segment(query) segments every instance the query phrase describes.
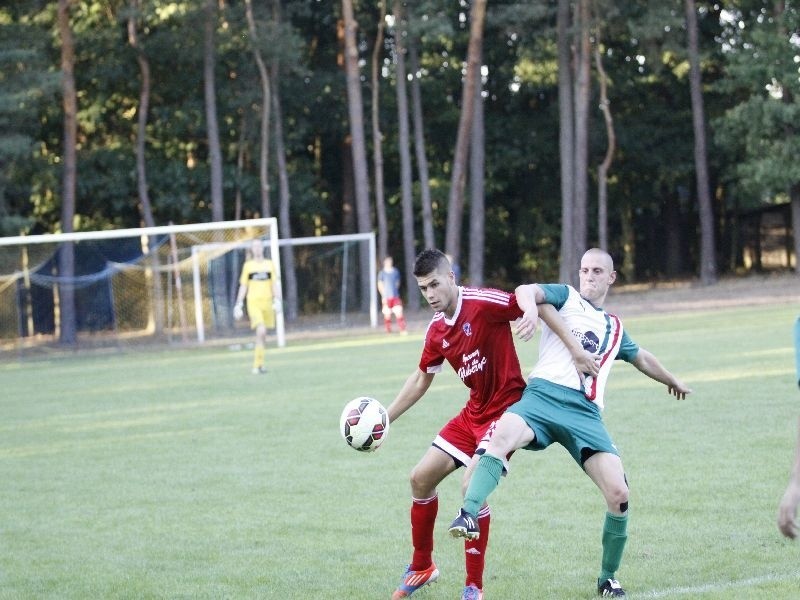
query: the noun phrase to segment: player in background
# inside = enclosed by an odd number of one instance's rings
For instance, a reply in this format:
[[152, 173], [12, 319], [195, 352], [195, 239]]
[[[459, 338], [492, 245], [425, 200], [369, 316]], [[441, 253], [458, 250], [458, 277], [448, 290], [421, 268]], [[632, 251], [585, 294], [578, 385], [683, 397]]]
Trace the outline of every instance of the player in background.
[[[795, 451], [794, 462], [789, 481], [779, 505], [778, 526], [781, 533], [789, 539], [796, 539], [798, 533], [796, 520], [797, 509], [800, 502], [800, 419], [798, 425], [798, 434]], [[795, 321], [794, 332], [794, 338], [797, 382], [800, 387], [800, 317]]]
[[277, 287], [273, 262], [264, 257], [263, 240], [257, 239], [252, 242], [250, 249], [250, 255], [243, 265], [239, 280], [240, 284], [234, 309], [234, 318], [238, 320], [244, 316], [243, 305], [246, 297], [247, 307], [247, 313], [251, 327], [256, 333], [252, 371], [253, 375], [266, 373], [264, 362], [267, 329], [275, 328], [275, 306], [281, 294]]
[[[437, 485], [460, 467], [474, 465], [479, 449], [486, 444], [494, 423], [508, 406], [518, 400], [525, 385], [514, 345], [510, 323], [523, 315], [514, 295], [494, 289], [458, 287], [447, 257], [438, 250], [425, 250], [416, 257], [414, 272], [420, 291], [435, 312], [427, 328], [420, 362], [387, 409], [391, 424], [423, 397], [446, 360], [469, 389], [469, 398], [464, 408], [441, 429], [430, 447], [412, 470], [410, 478], [412, 501], [410, 513], [413, 556], [392, 598], [396, 600], [409, 596], [419, 588], [436, 580], [440, 574], [433, 560], [433, 532], [438, 509]], [[475, 512], [485, 536], [465, 542], [466, 578], [461, 600], [479, 600], [483, 598], [483, 576], [490, 519], [489, 506], [483, 505]], [[554, 328], [572, 345], [576, 361], [585, 371], [597, 372], [593, 357], [584, 351], [553, 311], [542, 319], [555, 318]], [[461, 489], [469, 479], [466, 474]]]
[[615, 358], [625, 360], [649, 377], [667, 386], [667, 392], [682, 400], [691, 390], [662, 366], [655, 356], [635, 343], [623, 329], [619, 318], [601, 309], [616, 275], [610, 255], [599, 249], [591, 249], [583, 255], [579, 272], [580, 292], [570, 286], [561, 284], [523, 285], [516, 289], [517, 302], [526, 315], [518, 330], [523, 339], [530, 339], [534, 332], [538, 313], [545, 304], [553, 305], [582, 345], [599, 359], [600, 369], [596, 376], [582, 378], [571, 361], [571, 351], [544, 326], [539, 347], [539, 357], [520, 401], [510, 407], [498, 421], [488, 447], [473, 472], [460, 513], [449, 528], [452, 535], [469, 539], [481, 539], [484, 527], [477, 517], [488, 496], [498, 486], [506, 455], [518, 449], [543, 450], [556, 441], [564, 446], [602, 492], [607, 505], [602, 534], [601, 568], [597, 582], [597, 592], [603, 596], [623, 597], [625, 593], [615, 577], [627, 538], [628, 506], [628, 487], [621, 460], [601, 418], [605, 384]]
[[394, 315], [401, 334], [407, 334], [406, 323], [403, 311], [403, 304], [400, 295], [401, 276], [400, 272], [393, 264], [393, 259], [390, 255], [384, 258], [383, 267], [378, 273], [377, 280], [377, 287], [381, 296], [382, 312], [384, 320], [384, 325], [387, 333], [391, 333], [392, 329], [392, 315]]

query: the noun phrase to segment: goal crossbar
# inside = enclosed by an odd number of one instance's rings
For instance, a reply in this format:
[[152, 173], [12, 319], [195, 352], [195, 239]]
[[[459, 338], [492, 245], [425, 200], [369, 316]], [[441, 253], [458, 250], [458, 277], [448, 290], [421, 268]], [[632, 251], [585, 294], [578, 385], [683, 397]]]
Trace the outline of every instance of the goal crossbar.
[[225, 230], [239, 228], [258, 227], [262, 226], [271, 227], [275, 233], [273, 237], [277, 238], [277, 218], [272, 217], [254, 219], [173, 225], [80, 232], [27, 235], [0, 237], [0, 246], [7, 246], [25, 244], [52, 243], [107, 239], [112, 239], [175, 233], [188, 233]]

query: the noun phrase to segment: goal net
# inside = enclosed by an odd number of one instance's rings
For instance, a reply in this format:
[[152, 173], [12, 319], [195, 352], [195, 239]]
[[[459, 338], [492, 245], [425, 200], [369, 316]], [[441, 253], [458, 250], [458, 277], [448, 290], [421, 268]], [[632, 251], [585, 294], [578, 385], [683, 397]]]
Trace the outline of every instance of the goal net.
[[[64, 340], [85, 347], [153, 342], [194, 343], [250, 337], [248, 321], [234, 321], [233, 312], [241, 268], [253, 239], [261, 239], [266, 257], [272, 259], [283, 301], [278, 303], [275, 330], [269, 334], [277, 345], [285, 346], [286, 328], [342, 328], [357, 324], [376, 326], [374, 234], [279, 240], [276, 218], [89, 232], [0, 238], [0, 350], [43, 346]], [[291, 273], [283, 273], [284, 261], [291, 265]]]

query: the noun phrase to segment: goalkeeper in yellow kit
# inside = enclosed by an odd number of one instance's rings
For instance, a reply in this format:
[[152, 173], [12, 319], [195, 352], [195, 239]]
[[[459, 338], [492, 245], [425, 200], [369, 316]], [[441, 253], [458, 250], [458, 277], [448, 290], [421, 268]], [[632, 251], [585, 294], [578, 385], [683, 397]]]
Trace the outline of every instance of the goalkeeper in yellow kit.
[[265, 346], [267, 329], [275, 328], [275, 304], [279, 295], [279, 291], [274, 289], [277, 285], [273, 263], [270, 259], [264, 258], [263, 240], [254, 240], [250, 248], [251, 257], [247, 259], [243, 265], [239, 281], [240, 284], [234, 309], [234, 318], [238, 320], [244, 316], [243, 305], [246, 297], [247, 314], [252, 329], [256, 331], [256, 338], [252, 373], [257, 374], [266, 373], [264, 362]]

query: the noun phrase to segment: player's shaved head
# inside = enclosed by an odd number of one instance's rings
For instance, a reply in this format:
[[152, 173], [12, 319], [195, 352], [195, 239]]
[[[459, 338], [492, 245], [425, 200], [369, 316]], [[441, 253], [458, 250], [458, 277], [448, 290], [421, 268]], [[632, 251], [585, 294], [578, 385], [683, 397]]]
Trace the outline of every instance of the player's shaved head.
[[584, 253], [583, 257], [590, 257], [594, 259], [602, 262], [609, 272], [614, 272], [614, 264], [611, 255], [607, 252], [599, 248], [591, 248]]
[[444, 253], [437, 249], [426, 249], [419, 253], [415, 260], [413, 274], [416, 277], [422, 277], [437, 271], [449, 272], [451, 268], [449, 261]]

